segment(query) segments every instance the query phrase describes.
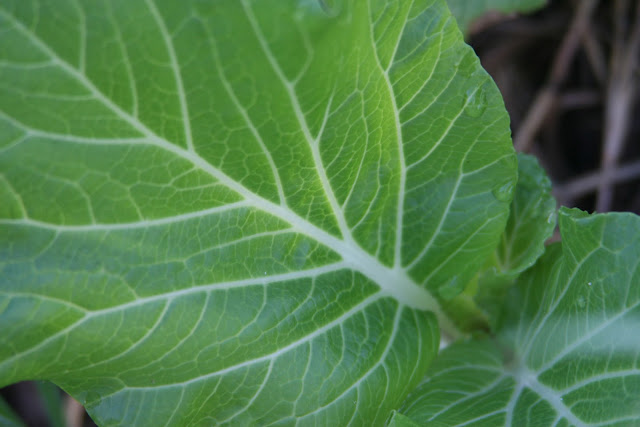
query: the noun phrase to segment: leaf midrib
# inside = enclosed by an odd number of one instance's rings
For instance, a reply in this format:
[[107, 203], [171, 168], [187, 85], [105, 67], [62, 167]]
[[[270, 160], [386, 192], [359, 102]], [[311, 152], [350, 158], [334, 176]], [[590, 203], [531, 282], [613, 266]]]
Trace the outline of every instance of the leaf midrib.
[[[171, 143], [158, 135], [137, 119], [122, 109], [106, 96], [82, 73], [63, 59], [37, 36], [11, 15], [0, 9], [0, 13], [9, 19], [12, 23], [56, 64], [82, 84], [94, 97], [120, 118], [129, 124], [147, 139], [138, 143], [152, 145], [170, 152], [189, 162], [210, 175], [243, 197], [254, 207], [288, 222], [296, 231], [313, 239], [338, 253], [349, 267], [359, 272], [380, 286], [381, 293], [392, 297], [405, 306], [421, 310], [429, 310], [435, 312], [441, 322], [441, 326], [447, 324], [451, 327], [435, 298], [425, 289], [419, 286], [407, 275], [406, 270], [398, 267], [388, 268], [357, 245], [337, 238], [301, 217], [291, 210], [276, 204], [252, 192], [206, 161], [194, 151], [190, 151]], [[31, 129], [26, 128], [27, 133]], [[78, 138], [80, 144], [82, 139]]]
[[[524, 389], [528, 388], [539, 396], [553, 408], [559, 416], [565, 419], [574, 425], [582, 425], [583, 421], [579, 419], [563, 401], [559, 391], [553, 389], [539, 381], [537, 375], [525, 368], [521, 368], [512, 374], [517, 382], [516, 386], [507, 407], [507, 413], [508, 419], [512, 420], [515, 412], [515, 407]], [[511, 425], [510, 421], [507, 425]]]

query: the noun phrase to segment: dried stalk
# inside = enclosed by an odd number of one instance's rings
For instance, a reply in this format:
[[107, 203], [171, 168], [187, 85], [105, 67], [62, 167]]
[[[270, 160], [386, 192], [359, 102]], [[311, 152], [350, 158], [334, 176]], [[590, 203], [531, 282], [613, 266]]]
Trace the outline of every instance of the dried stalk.
[[596, 210], [602, 212], [610, 210], [613, 199], [613, 184], [616, 167], [623, 150], [630, 123], [634, 97], [637, 86], [637, 79], [634, 75], [640, 53], [640, 6], [636, 7], [636, 12], [630, 37], [626, 42], [624, 35], [629, 8], [629, 1], [616, 0], [616, 25], [605, 107], [605, 124], [601, 168], [601, 178], [598, 188], [598, 195], [596, 203]]
[[557, 90], [563, 82], [575, 55], [594, 10], [598, 2], [597, 0], [582, 0], [579, 5], [569, 29], [566, 34], [555, 57], [546, 85], [540, 90], [515, 136], [514, 143], [517, 150], [522, 151], [529, 151], [533, 142], [534, 138], [555, 102]]

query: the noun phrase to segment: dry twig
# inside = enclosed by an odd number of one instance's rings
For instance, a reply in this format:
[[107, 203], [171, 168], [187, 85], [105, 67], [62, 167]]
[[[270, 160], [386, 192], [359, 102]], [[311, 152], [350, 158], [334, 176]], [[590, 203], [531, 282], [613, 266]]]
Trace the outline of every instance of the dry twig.
[[[602, 171], [598, 170], [581, 176], [575, 179], [565, 183], [556, 185], [554, 189], [554, 193], [561, 203], [571, 205], [574, 199], [596, 191], [602, 180]], [[613, 184], [640, 179], [640, 160], [635, 162], [620, 166], [614, 169], [610, 179]]]
[[615, 4], [615, 35], [610, 67], [609, 80], [606, 98], [605, 125], [601, 167], [601, 178], [598, 188], [598, 195], [596, 205], [596, 210], [602, 212], [610, 210], [613, 197], [613, 185], [616, 166], [621, 155], [629, 128], [634, 96], [637, 86], [637, 79], [634, 74], [640, 52], [640, 6], [636, 7], [636, 11], [630, 36], [626, 41], [625, 34], [626, 21], [629, 15], [629, 2], [625, 0], [617, 0]]
[[66, 424], [67, 427], [81, 427], [84, 422], [84, 418], [85, 410], [83, 406], [78, 402], [70, 396], [66, 396], [64, 403], [64, 409]]
[[546, 85], [540, 90], [515, 136], [514, 143], [517, 150], [522, 151], [529, 151], [535, 135], [549, 112], [555, 103], [557, 89], [563, 82], [576, 51], [579, 46], [598, 0], [584, 0], [581, 1], [568, 30], [555, 57]]
[[602, 101], [602, 97], [601, 94], [594, 90], [580, 90], [567, 92], [560, 95], [558, 101], [559, 107], [565, 110], [571, 110], [575, 109], [588, 108], [599, 105]]

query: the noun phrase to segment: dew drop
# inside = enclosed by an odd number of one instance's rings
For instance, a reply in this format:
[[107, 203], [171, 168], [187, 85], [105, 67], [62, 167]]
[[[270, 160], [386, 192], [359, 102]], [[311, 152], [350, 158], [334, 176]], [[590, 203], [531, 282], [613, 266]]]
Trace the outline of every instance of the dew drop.
[[464, 101], [464, 113], [471, 117], [479, 117], [483, 114], [486, 109], [487, 105], [486, 94], [483, 86], [479, 88], [471, 88], [467, 90]]
[[584, 297], [583, 296], [579, 296], [577, 299], [577, 304], [579, 308], [584, 308], [586, 305], [586, 301]]
[[345, 0], [300, 0], [296, 2], [298, 7], [294, 14], [294, 18], [308, 27], [309, 25], [313, 29], [318, 28], [323, 25], [326, 26], [326, 20], [336, 18], [344, 8], [342, 4]]
[[588, 282], [588, 286], [592, 286], [592, 282]]
[[459, 277], [455, 276], [443, 285], [438, 288], [438, 292], [441, 297], [445, 299], [451, 299], [458, 295], [464, 289], [458, 282], [458, 278]]
[[512, 198], [515, 186], [512, 181], [507, 183], [493, 189], [492, 193], [497, 200], [503, 202], [510, 202]]

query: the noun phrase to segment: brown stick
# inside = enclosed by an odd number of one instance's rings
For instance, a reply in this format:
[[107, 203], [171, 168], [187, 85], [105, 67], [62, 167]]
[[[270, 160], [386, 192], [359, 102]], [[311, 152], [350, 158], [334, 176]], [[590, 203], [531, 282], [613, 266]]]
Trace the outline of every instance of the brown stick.
[[579, 90], [575, 91], [571, 91], [560, 94], [558, 100], [558, 106], [564, 110], [571, 110], [585, 108], [589, 108], [600, 105], [602, 101], [602, 97], [601, 94], [594, 90]]
[[599, 42], [590, 31], [585, 31], [583, 34], [582, 43], [588, 60], [591, 66], [591, 68], [598, 83], [604, 85], [606, 81], [607, 67], [605, 56]]
[[533, 140], [544, 120], [555, 103], [557, 89], [563, 82], [582, 38], [583, 33], [587, 27], [598, 0], [583, 0], [576, 11], [569, 29], [565, 35], [555, 57], [545, 86], [540, 90], [515, 136], [514, 145], [518, 151], [530, 151]]
[[67, 427], [82, 427], [84, 420], [85, 409], [82, 405], [70, 396], [66, 396], [64, 403], [64, 408], [66, 424]]
[[[557, 198], [564, 204], [569, 204], [574, 199], [596, 191], [602, 180], [602, 171], [599, 170], [586, 174], [567, 182], [556, 185], [554, 191]], [[613, 184], [640, 179], [640, 160], [635, 162], [620, 166], [613, 170], [610, 178]]]
[[601, 166], [601, 178], [598, 188], [598, 194], [596, 204], [596, 210], [602, 212], [610, 210], [613, 199], [613, 177], [616, 166], [622, 153], [629, 128], [634, 96], [637, 86], [637, 80], [634, 75], [640, 52], [640, 6], [636, 10], [636, 14], [629, 39], [625, 43], [624, 29], [628, 13], [628, 2], [623, 0], [616, 0], [616, 22], [615, 35], [610, 68], [610, 78], [606, 95], [605, 112], [605, 125]]

